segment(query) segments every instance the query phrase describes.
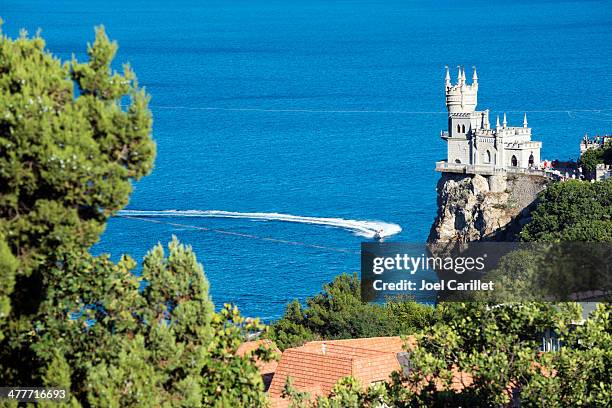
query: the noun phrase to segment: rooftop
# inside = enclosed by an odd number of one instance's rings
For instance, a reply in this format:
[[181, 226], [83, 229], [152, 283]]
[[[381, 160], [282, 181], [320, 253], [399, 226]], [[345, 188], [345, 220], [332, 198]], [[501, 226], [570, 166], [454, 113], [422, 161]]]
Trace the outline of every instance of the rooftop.
[[413, 338], [403, 340], [397, 337], [381, 337], [358, 339], [319, 341], [309, 342], [302, 346], [285, 350], [280, 361], [269, 389], [269, 394], [275, 407], [287, 406], [287, 401], [281, 398], [288, 376], [292, 378], [294, 387], [299, 390], [310, 392], [311, 396], [328, 395], [338, 380], [348, 376], [358, 379], [363, 386], [367, 386], [374, 382], [389, 380], [391, 372], [402, 370], [396, 355], [405, 351], [405, 345], [414, 346], [415, 342]]

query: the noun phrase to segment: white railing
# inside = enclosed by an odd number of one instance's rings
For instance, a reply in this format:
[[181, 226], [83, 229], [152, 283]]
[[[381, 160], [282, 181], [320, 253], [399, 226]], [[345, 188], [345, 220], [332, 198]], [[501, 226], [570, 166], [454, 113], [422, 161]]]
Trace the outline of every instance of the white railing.
[[542, 169], [532, 168], [510, 167], [496, 167], [492, 165], [471, 165], [459, 163], [451, 163], [444, 161], [436, 162], [436, 171], [445, 172], [449, 172], [471, 174], [479, 174], [490, 175], [503, 173], [532, 175], [546, 177], [553, 179], [559, 179], [560, 175], [553, 172]]

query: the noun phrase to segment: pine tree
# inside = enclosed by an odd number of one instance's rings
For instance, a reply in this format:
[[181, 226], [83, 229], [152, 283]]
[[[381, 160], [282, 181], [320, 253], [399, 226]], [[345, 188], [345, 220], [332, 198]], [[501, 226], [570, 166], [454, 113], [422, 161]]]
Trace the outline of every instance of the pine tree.
[[[83, 252], [98, 240], [107, 219], [127, 204], [132, 180], [137, 180], [152, 169], [155, 147], [151, 137], [151, 114], [147, 107], [149, 97], [138, 86], [134, 75], [127, 64], [121, 74], [111, 71], [111, 64], [117, 50], [116, 43], [109, 41], [102, 27], [96, 29], [96, 39], [88, 48], [89, 61], [81, 64], [75, 60], [63, 63], [46, 50], [44, 40], [38, 35], [30, 39], [24, 30], [18, 39], [13, 40], [0, 33], [0, 231], [9, 250], [19, 261], [15, 274], [15, 284], [10, 299], [10, 313], [3, 322], [4, 341], [0, 345], [0, 365], [9, 379], [26, 385], [19, 367], [27, 365], [26, 376], [40, 369], [29, 338], [36, 330], [31, 325], [41, 316], [41, 301], [52, 298], [56, 283], [50, 273], [51, 268], [61, 263], [65, 254]], [[129, 98], [127, 109], [122, 107], [123, 98]]]
[[2, 330], [10, 311], [10, 296], [13, 290], [15, 279], [15, 274], [18, 266], [18, 262], [11, 252], [2, 235], [0, 235], [0, 341], [2, 341], [4, 337]]
[[235, 352], [246, 337], [265, 329], [258, 321], [242, 318], [235, 307], [227, 306], [217, 314], [209, 296], [208, 281], [191, 248], [173, 239], [166, 252], [160, 244], [147, 253], [138, 275], [136, 261], [125, 255], [116, 264], [106, 255], [93, 257], [88, 250], [99, 238], [109, 218], [128, 203], [132, 182], [151, 172], [156, 148], [151, 138], [152, 117], [148, 107], [149, 96], [140, 88], [128, 64], [120, 75], [110, 69], [118, 46], [107, 38], [103, 28], [97, 28], [95, 41], [88, 48], [89, 61], [83, 64], [75, 59], [63, 63], [45, 50], [45, 42], [38, 36], [30, 38], [25, 32], [16, 40], [0, 36], [0, 375], [3, 384], [57, 387], [70, 390], [64, 406], [121, 407], [163, 406], [172, 407], [225, 406], [261, 406], [267, 404], [262, 381], [254, 360], [267, 361], [273, 356], [264, 348], [242, 358]]

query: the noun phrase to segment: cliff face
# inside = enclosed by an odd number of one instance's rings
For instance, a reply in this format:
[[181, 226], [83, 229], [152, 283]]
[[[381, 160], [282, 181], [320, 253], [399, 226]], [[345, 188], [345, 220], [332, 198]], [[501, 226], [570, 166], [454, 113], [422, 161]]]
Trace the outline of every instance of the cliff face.
[[438, 215], [431, 229], [428, 242], [433, 243], [444, 243], [467, 242], [483, 240], [492, 241], [514, 241], [522, 225], [529, 221], [529, 213], [540, 191], [545, 188], [548, 180], [542, 177], [521, 175], [508, 176], [504, 175], [489, 176], [443, 173], [437, 185], [438, 199]]

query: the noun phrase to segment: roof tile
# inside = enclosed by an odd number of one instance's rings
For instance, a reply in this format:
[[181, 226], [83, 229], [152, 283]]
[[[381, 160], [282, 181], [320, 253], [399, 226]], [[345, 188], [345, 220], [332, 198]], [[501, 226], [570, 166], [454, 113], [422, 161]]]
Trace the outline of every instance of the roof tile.
[[[397, 353], [404, 351], [406, 341], [398, 337], [377, 337], [372, 338], [308, 342], [300, 347], [287, 349], [283, 354], [269, 389], [269, 393], [274, 407], [281, 407], [285, 406], [281, 396], [288, 377], [292, 378], [294, 387], [299, 390], [310, 392], [313, 397], [319, 395], [328, 395], [338, 380], [348, 376], [352, 376], [359, 380], [362, 385], [366, 386], [375, 381], [388, 380], [391, 372], [399, 370], [400, 366], [397, 360]], [[414, 346], [414, 338], [407, 341], [410, 347]]]

